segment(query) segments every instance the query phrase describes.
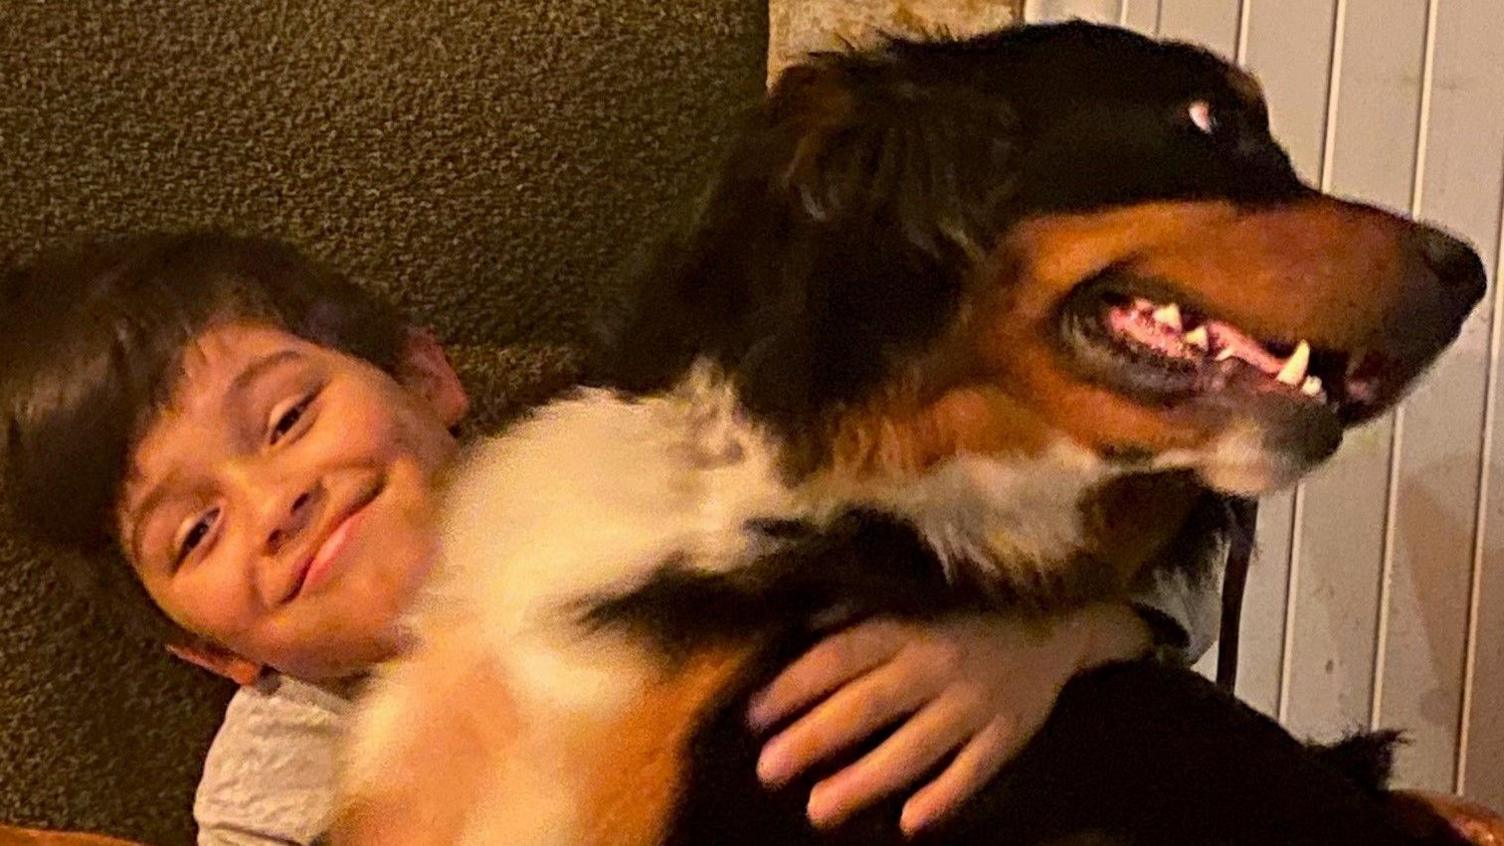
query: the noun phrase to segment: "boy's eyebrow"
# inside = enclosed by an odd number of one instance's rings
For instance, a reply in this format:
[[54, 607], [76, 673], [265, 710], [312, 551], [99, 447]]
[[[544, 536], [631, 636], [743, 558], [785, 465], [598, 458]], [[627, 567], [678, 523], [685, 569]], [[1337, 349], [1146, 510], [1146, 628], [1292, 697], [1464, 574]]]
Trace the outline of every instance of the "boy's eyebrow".
[[148, 523], [147, 519], [164, 499], [168, 498], [172, 490], [172, 477], [170, 476], [157, 484], [137, 505], [130, 514], [130, 543], [133, 560], [139, 564], [145, 561], [142, 545], [145, 537]]
[[234, 377], [225, 394], [225, 406], [231, 406], [253, 384], [265, 374], [288, 362], [301, 358], [301, 354], [298, 350], [289, 348], [280, 350], [257, 359]]

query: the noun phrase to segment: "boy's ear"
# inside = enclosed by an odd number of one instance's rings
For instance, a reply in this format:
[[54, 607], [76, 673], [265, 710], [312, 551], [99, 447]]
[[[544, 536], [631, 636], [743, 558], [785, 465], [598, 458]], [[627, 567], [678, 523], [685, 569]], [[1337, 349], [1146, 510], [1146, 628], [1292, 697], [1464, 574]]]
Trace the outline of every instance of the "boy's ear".
[[436, 413], [445, 426], [452, 427], [461, 421], [469, 409], [469, 399], [464, 387], [437, 338], [427, 329], [409, 329], [397, 376], [399, 382], [409, 389], [418, 392]]
[[192, 644], [170, 644], [166, 647], [172, 655], [187, 662], [233, 681], [242, 686], [250, 685], [257, 681], [264, 671], [264, 666], [216, 645], [202, 642], [196, 642]]

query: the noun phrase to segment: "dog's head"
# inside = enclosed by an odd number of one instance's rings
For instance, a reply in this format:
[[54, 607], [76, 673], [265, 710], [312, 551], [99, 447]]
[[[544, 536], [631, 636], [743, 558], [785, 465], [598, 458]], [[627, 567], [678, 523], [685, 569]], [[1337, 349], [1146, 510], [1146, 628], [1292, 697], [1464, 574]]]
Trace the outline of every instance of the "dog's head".
[[863, 476], [917, 473], [954, 454], [1039, 453], [1064, 440], [1131, 469], [1190, 468], [1219, 490], [1254, 494], [1291, 481], [1334, 452], [1345, 426], [1371, 418], [1392, 404], [1452, 339], [1485, 288], [1484, 266], [1470, 246], [1435, 229], [1377, 209], [1321, 195], [1300, 179], [1269, 131], [1265, 102], [1253, 77], [1202, 50], [1086, 23], [1014, 29], [970, 41], [896, 42], [870, 53], [819, 56], [785, 73], [740, 138], [685, 240], [663, 252], [643, 302], [625, 326], [612, 368], [627, 388], [661, 389], [697, 359], [712, 359], [731, 377], [746, 408], [790, 442], [790, 472]]

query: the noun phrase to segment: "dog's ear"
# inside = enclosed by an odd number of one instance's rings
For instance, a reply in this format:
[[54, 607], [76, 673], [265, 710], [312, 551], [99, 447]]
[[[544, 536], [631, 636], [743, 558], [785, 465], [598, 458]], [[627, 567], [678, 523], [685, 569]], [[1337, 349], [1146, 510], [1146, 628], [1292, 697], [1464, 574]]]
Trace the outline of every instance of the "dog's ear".
[[783, 145], [784, 167], [775, 170], [776, 185], [812, 222], [838, 226], [886, 225], [908, 245], [935, 254], [957, 246], [974, 256], [986, 250], [1010, 191], [1019, 136], [1016, 116], [999, 90], [975, 77], [976, 69], [938, 60], [928, 65], [920, 49], [908, 44], [905, 53], [818, 57], [783, 74], [770, 94], [765, 112], [772, 141]]
[[[745, 403], [771, 421], [793, 431], [808, 430], [825, 411], [866, 399], [945, 332], [957, 314], [977, 267], [1005, 228], [1015, 177], [1020, 128], [1006, 97], [953, 64], [879, 53], [820, 58], [786, 72], [765, 102], [755, 155], [745, 159], [767, 182], [742, 192], [761, 201], [734, 200], [748, 220], [779, 221], [775, 237], [731, 245], [756, 266], [768, 266], [747, 299], [761, 308], [757, 324], [738, 318], [751, 341], [731, 363]], [[759, 229], [756, 224], [736, 228], [740, 238]]]

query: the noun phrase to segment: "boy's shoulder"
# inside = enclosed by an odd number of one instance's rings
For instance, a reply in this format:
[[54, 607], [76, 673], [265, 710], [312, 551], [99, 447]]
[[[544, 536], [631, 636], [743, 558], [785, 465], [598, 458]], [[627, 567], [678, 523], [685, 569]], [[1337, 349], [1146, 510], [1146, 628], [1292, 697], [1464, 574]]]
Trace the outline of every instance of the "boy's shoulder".
[[324, 830], [333, 799], [336, 748], [350, 703], [346, 696], [281, 675], [271, 675], [255, 685], [242, 688], [231, 700], [223, 722], [209, 750], [194, 805], [194, 816], [200, 830], [200, 843], [216, 843], [215, 832], [255, 833], [269, 843], [312, 844]]

